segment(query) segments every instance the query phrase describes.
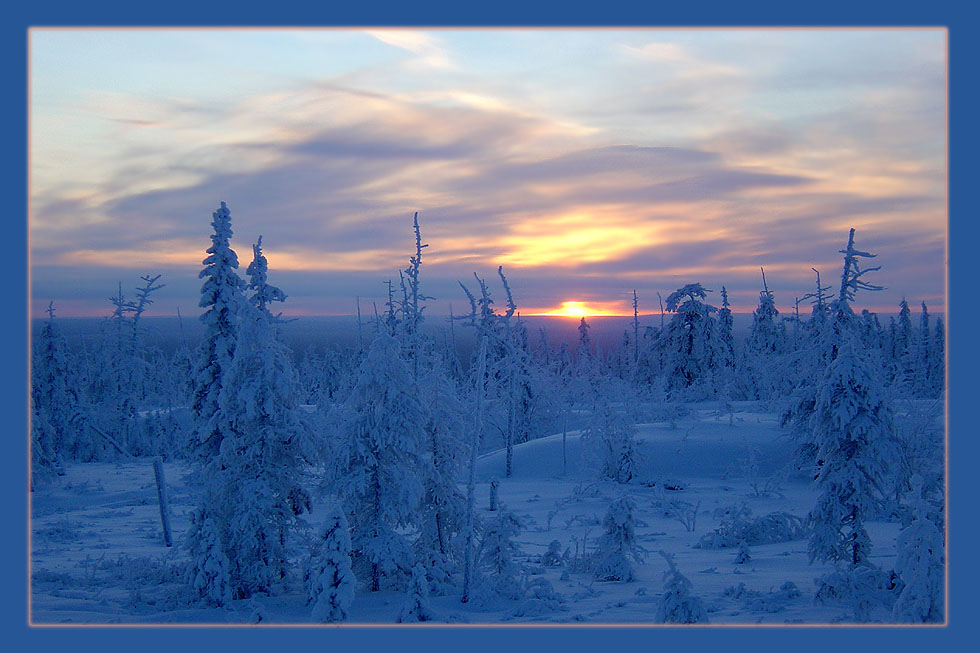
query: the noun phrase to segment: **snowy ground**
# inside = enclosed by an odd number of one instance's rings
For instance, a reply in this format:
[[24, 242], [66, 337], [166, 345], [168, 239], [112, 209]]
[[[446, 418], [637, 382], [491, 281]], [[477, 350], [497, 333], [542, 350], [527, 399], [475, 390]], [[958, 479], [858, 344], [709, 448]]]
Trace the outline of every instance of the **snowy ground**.
[[[516, 447], [513, 478], [503, 479], [503, 451], [481, 456], [478, 471], [478, 505], [488, 517], [489, 480], [499, 479], [499, 500], [527, 525], [518, 539], [529, 573], [548, 579], [564, 601], [554, 610], [514, 604], [486, 608], [460, 604], [458, 595], [432, 598], [432, 607], [443, 620], [468, 623], [542, 622], [652, 623], [667, 566], [658, 550], [674, 553], [676, 562], [705, 604], [711, 623], [828, 623], [852, 618], [847, 606], [814, 604], [815, 579], [831, 567], [807, 562], [806, 539], [751, 547], [751, 562], [735, 565], [736, 548], [702, 549], [694, 545], [719, 524], [724, 508], [745, 503], [756, 517], [778, 510], [804, 517], [816, 500], [815, 488], [801, 474], [788, 475], [770, 492], [757, 492], [788, 461], [792, 444], [772, 413], [751, 412], [748, 404], [732, 417], [702, 406], [675, 423], [640, 424], [638, 438], [644, 459], [635, 480], [626, 486], [595, 482], [577, 433], [568, 433], [566, 447], [567, 468], [563, 471], [561, 433]], [[143, 460], [118, 464], [74, 464], [64, 476], [38, 483], [32, 496], [31, 551], [31, 614], [33, 623], [238, 623], [247, 622], [310, 623], [299, 572], [278, 595], [237, 601], [225, 608], [209, 608], [192, 602], [178, 570], [186, 555], [178, 545], [168, 549], [163, 545], [152, 464]], [[540, 566], [538, 560], [553, 539], [560, 541], [561, 549], [592, 548], [602, 531], [600, 522], [610, 502], [626, 491], [639, 506], [637, 536], [648, 554], [630, 583], [594, 582], [589, 574], [571, 571], [563, 581], [561, 568]], [[186, 466], [167, 463], [173, 530], [179, 544], [199, 491]], [[405, 598], [401, 593], [358, 591], [350, 623], [393, 623]], [[874, 541], [873, 563], [887, 570], [893, 566], [898, 524], [872, 522], [867, 527]], [[318, 505], [309, 521], [318, 524], [326, 507]], [[787, 580], [794, 583], [800, 594], [779, 590]], [[691, 529], [692, 508], [696, 507], [696, 522]], [[306, 549], [297, 541], [297, 557]]]

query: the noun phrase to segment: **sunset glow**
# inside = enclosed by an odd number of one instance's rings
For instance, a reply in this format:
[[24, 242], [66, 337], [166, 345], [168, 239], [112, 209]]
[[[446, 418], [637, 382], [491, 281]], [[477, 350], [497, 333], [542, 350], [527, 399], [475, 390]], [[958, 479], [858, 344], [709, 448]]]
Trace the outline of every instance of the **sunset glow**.
[[831, 280], [850, 226], [887, 273], [886, 291], [860, 299], [895, 311], [903, 296], [941, 311], [945, 303], [946, 179], [945, 36], [943, 30], [352, 30], [36, 30], [30, 34], [30, 232], [32, 297], [63, 304], [63, 316], [110, 312], [106, 294], [134, 285], [142, 274], [162, 274], [165, 285], [152, 309], [159, 315], [196, 305], [212, 212], [224, 200], [234, 216], [233, 246], [244, 269], [260, 233], [268, 255], [271, 278], [308, 310], [326, 315], [354, 311], [354, 298], [384, 306], [388, 279], [396, 283], [415, 247], [411, 216], [417, 210], [425, 243], [422, 278], [431, 316], [467, 302], [457, 283], [492, 278], [502, 264], [521, 313], [572, 317], [633, 314], [629, 296], [636, 288], [641, 313], [659, 311], [658, 297], [695, 281], [713, 290], [707, 299], [717, 305], [724, 285], [735, 312], [751, 312], [758, 303], [761, 265], [782, 314], [813, 288], [812, 267]]
[[559, 308], [549, 311], [545, 311], [529, 313], [529, 315], [568, 317], [576, 318], [600, 316], [612, 316], [623, 315], [626, 314], [613, 308], [615, 305], [610, 303], [596, 304], [588, 304], [578, 301], [564, 301]]

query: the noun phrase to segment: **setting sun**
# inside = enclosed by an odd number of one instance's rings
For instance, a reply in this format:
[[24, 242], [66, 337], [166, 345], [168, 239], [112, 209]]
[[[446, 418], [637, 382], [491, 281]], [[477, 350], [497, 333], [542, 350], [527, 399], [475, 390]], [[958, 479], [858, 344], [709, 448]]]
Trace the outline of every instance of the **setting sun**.
[[583, 302], [577, 301], [567, 301], [562, 303], [560, 307], [551, 311], [543, 310], [533, 315], [550, 316], [560, 316], [577, 318], [599, 316], [611, 316], [620, 314], [613, 309], [609, 309], [609, 305], [595, 306], [590, 306]]

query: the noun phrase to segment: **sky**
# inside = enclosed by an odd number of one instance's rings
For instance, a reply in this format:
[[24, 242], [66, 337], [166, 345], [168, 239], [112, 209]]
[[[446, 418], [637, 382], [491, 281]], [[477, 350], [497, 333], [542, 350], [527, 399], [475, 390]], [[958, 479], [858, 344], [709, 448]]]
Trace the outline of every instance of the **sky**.
[[815, 290], [815, 267], [825, 285], [837, 286], [849, 227], [855, 228], [858, 248], [875, 253], [882, 270], [866, 277], [887, 290], [857, 295], [857, 306], [893, 313], [902, 297], [941, 312], [945, 305], [946, 191], [946, 33], [942, 30], [310, 30], [32, 30], [30, 36], [30, 261], [32, 313], [38, 317], [52, 300], [60, 317], [109, 315], [118, 285], [130, 296], [144, 275], [162, 275], [149, 315], [197, 314], [201, 263], [209, 243], [211, 215], [223, 200], [229, 206], [242, 275], [260, 234], [273, 282], [289, 295], [281, 310], [288, 315], [331, 315], [373, 311], [414, 252], [413, 215], [418, 210], [424, 243], [422, 277], [432, 314], [464, 313], [469, 307], [459, 281], [475, 291], [477, 273], [503, 304], [497, 268], [503, 266], [521, 313], [631, 314], [634, 289], [641, 314], [659, 313], [658, 297], [694, 281], [712, 290], [707, 301], [718, 306], [723, 285], [736, 312], [753, 311], [763, 286], [760, 267], [782, 313], [792, 312], [796, 298]]

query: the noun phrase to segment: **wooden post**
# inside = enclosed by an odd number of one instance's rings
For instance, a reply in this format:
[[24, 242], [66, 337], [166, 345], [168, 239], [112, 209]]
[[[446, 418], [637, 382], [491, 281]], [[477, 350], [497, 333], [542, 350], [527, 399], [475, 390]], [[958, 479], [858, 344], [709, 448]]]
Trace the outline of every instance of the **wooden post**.
[[169, 512], [169, 504], [163, 466], [162, 458], [158, 456], [153, 459], [153, 466], [157, 489], [158, 499], [165, 545], [168, 547], [172, 547], [172, 539]]

